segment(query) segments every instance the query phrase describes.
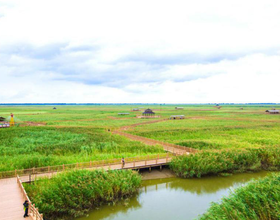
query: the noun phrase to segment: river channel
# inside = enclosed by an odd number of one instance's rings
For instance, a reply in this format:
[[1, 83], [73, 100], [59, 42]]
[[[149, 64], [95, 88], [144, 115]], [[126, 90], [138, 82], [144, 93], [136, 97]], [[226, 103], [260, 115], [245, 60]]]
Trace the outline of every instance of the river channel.
[[78, 218], [77, 220], [159, 220], [189, 220], [194, 219], [205, 212], [209, 207], [211, 202], [215, 202], [220, 201], [221, 198], [228, 195], [232, 189], [242, 186], [252, 179], [264, 178], [270, 172], [266, 172], [253, 173], [237, 174], [226, 177], [206, 177], [199, 179], [188, 179], [172, 178], [143, 181], [139, 194], [126, 201], [122, 201], [113, 206], [109, 205], [105, 205], [90, 212], [87, 217]]

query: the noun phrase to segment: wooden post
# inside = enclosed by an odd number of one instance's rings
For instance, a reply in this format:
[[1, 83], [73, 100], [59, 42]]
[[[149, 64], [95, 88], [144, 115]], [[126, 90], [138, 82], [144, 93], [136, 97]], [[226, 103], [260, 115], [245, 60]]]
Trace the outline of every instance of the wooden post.
[[145, 167], [147, 164], [147, 160], [145, 160]]
[[48, 172], [50, 172], [50, 166], [48, 166]]
[[35, 168], [33, 166], [33, 170], [32, 171], [34, 175], [35, 172]]
[[90, 161], [90, 167], [92, 167], [92, 161]]
[[37, 218], [38, 216], [38, 208], [36, 208], [36, 220], [39, 218]]
[[15, 178], [17, 175], [17, 170], [15, 168]]

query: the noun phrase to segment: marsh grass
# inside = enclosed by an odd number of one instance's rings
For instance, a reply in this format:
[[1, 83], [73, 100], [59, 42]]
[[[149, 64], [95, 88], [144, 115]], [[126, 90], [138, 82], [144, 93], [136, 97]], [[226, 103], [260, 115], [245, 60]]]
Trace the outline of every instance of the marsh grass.
[[25, 188], [31, 200], [39, 209], [41, 213], [44, 213], [45, 219], [51, 219], [55, 220], [62, 219], [72, 219], [86, 214], [88, 211], [101, 205], [111, 203], [128, 197], [136, 193], [141, 183], [141, 178], [139, 174], [130, 170], [122, 170], [110, 171], [96, 170], [92, 171], [84, 170], [77, 170], [75, 171], [71, 171], [58, 174], [52, 178], [44, 178], [36, 181], [31, 184], [24, 184]]
[[239, 188], [232, 192], [228, 197], [224, 197], [221, 202], [217, 203], [213, 203], [206, 213], [199, 218], [202, 220], [230, 220], [234, 219], [243, 220], [251, 219], [258, 220], [278, 220], [280, 215], [280, 183], [280, 174], [274, 174], [263, 179], [251, 182], [247, 185]]
[[173, 159], [170, 164], [171, 169], [179, 176], [184, 178], [201, 177], [207, 175], [216, 175], [220, 173], [230, 173], [250, 171], [265, 170], [280, 170], [280, 149], [275, 147], [271, 147], [269, 148], [258, 148], [236, 149], [231, 149], [216, 151], [210, 150], [206, 151], [202, 151], [191, 155], [184, 156], [180, 156]]

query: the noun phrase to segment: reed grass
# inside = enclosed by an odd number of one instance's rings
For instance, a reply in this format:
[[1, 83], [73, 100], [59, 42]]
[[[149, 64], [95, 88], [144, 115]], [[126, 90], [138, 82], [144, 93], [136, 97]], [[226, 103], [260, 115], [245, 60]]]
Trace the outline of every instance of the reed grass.
[[128, 197], [136, 193], [141, 183], [141, 178], [139, 174], [130, 170], [122, 170], [110, 171], [96, 170], [92, 171], [84, 170], [77, 170], [58, 174], [51, 179], [45, 178], [36, 181], [31, 184], [26, 184], [24, 185], [27, 192], [30, 197], [32, 202], [34, 202], [39, 209], [41, 213], [44, 213], [45, 219], [51, 219], [55, 220], [64, 219], [72, 219], [84, 215], [90, 210], [106, 203], [111, 203]]
[[230, 220], [234, 219], [243, 220], [278, 220], [280, 216], [280, 183], [280, 174], [275, 174], [262, 179], [250, 182], [248, 185], [239, 188], [233, 191], [228, 197], [224, 197], [221, 202], [217, 203], [213, 203], [206, 213], [201, 216], [199, 220]]
[[199, 177], [207, 175], [216, 175], [220, 173], [229, 173], [251, 171], [255, 171], [263, 169], [266, 170], [280, 170], [280, 149], [276, 147], [271, 147], [269, 148], [258, 148], [236, 149], [231, 149], [216, 151], [212, 150], [202, 151], [191, 155], [179, 156], [173, 159], [170, 164], [171, 169], [180, 177], [187, 178], [195, 177]]

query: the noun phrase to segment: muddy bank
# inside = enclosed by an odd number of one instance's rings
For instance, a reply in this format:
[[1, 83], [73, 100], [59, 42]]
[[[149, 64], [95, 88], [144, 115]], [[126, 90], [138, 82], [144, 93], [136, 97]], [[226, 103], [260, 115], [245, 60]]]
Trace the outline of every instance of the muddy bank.
[[152, 170], [150, 173], [149, 170], [146, 170], [140, 171], [141, 177], [142, 175], [142, 180], [147, 180], [158, 179], [162, 179], [167, 178], [176, 177], [175, 173], [169, 169], [165, 168], [161, 169], [163, 170], [156, 169], [152, 169]]

